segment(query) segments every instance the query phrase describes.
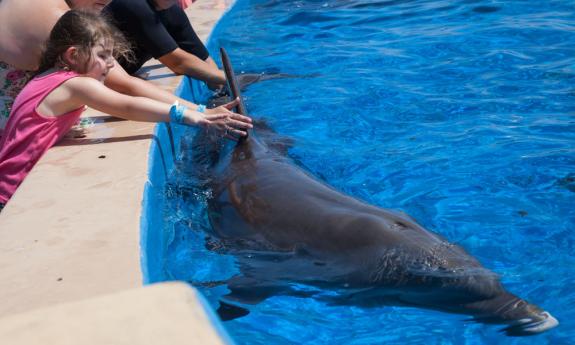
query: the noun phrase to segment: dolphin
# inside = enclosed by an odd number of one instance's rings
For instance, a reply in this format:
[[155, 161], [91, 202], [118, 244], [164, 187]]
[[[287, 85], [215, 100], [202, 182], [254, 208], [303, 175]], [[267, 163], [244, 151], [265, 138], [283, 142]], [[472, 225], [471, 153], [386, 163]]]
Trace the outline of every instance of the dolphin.
[[[223, 318], [229, 309], [244, 310], [238, 317], [250, 311], [244, 308], [274, 295], [285, 294], [305, 297], [315, 295], [333, 304], [369, 307], [387, 305], [406, 305], [468, 315], [477, 322], [507, 325], [501, 330], [511, 336], [536, 334], [557, 326], [558, 322], [551, 314], [504, 289], [497, 275], [484, 267], [460, 246], [423, 227], [407, 214], [374, 206], [338, 191], [294, 163], [286, 154], [288, 142], [279, 140], [269, 128], [257, 124], [246, 139], [226, 144], [202, 134], [195, 136], [193, 149], [194, 161], [205, 166], [203, 178], [213, 195], [208, 201], [208, 215], [212, 228], [211, 233], [220, 243], [212, 249], [237, 256], [241, 273], [226, 282], [231, 293], [222, 298], [220, 312]], [[321, 296], [320, 290], [298, 291], [290, 287], [295, 283], [322, 289], [332, 290], [337, 293]], [[240, 93], [233, 73], [228, 78], [234, 97]], [[227, 55], [221, 59], [229, 65]], [[241, 103], [240, 110], [245, 113], [245, 107]]]

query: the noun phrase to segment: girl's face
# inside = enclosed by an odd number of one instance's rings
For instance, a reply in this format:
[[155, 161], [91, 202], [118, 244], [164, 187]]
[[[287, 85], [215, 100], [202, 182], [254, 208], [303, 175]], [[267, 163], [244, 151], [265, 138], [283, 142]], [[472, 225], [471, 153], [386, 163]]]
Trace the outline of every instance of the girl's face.
[[103, 42], [97, 44], [93, 47], [91, 51], [92, 55], [88, 64], [87, 72], [85, 74], [86, 76], [91, 77], [100, 81], [103, 82], [111, 68], [113, 68], [114, 64], [114, 60], [111, 49], [107, 48]]

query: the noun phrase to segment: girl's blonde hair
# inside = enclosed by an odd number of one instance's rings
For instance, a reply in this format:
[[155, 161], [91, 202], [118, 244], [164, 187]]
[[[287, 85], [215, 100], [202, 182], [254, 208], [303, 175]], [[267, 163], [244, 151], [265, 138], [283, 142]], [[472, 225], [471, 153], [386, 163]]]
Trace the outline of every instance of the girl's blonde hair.
[[[105, 47], [111, 49], [112, 53], [115, 58], [121, 57], [127, 60], [131, 60], [131, 53], [129, 45], [121, 33], [100, 14], [94, 12], [74, 10], [70, 10], [63, 15], [56, 23], [51, 32], [42, 56], [38, 73], [41, 73], [53, 67], [68, 68], [79, 73], [86, 73], [92, 56], [91, 51], [94, 46], [103, 40]], [[76, 47], [78, 50], [78, 63], [72, 66], [63, 59], [63, 56], [69, 47]]]

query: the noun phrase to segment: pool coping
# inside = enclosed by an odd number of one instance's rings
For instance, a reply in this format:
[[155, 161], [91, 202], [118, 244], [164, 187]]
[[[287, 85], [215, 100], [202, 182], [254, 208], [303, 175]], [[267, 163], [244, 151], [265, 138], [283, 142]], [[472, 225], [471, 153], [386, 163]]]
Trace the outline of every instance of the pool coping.
[[[36, 165], [0, 215], [0, 263], [4, 274], [0, 286], [0, 318], [37, 309], [141, 287], [143, 282], [141, 267], [140, 226], [144, 189], [148, 179], [148, 155], [152, 141], [156, 140], [154, 133], [155, 124], [141, 123], [120, 120], [90, 109], [82, 116], [93, 122], [81, 137], [68, 137], [46, 153]], [[199, 0], [186, 10], [199, 36], [205, 41], [216, 22], [233, 1], [229, 0]], [[165, 68], [151, 70], [149, 80], [162, 88], [173, 92], [182, 79]]]
[[141, 288], [125, 290], [115, 293], [72, 302], [63, 303], [10, 316], [0, 319], [0, 343], [15, 345], [49, 344], [68, 345], [84, 344], [89, 345], [114, 344], [162, 345], [187, 344], [217, 345], [234, 344], [218, 322], [214, 320], [214, 313], [200, 307], [207, 303], [201, 294], [183, 283], [173, 282], [151, 285]]

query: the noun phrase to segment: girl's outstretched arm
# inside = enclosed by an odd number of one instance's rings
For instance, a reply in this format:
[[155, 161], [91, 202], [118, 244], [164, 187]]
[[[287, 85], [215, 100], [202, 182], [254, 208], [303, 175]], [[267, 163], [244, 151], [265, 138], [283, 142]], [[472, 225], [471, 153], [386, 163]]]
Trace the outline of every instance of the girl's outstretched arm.
[[[111, 115], [130, 120], [149, 122], [170, 122], [170, 110], [173, 105], [142, 97], [134, 97], [125, 95], [110, 89], [95, 79], [88, 77], [77, 77], [67, 80], [61, 87], [65, 88], [70, 96], [69, 100], [76, 108], [85, 105]], [[183, 124], [206, 127], [214, 130], [224, 135], [231, 134], [242, 136], [246, 135], [246, 130], [252, 127], [250, 118], [229, 111], [237, 104], [238, 100], [234, 100], [223, 107], [220, 113], [212, 114], [205, 114], [189, 109], [184, 112]]]

